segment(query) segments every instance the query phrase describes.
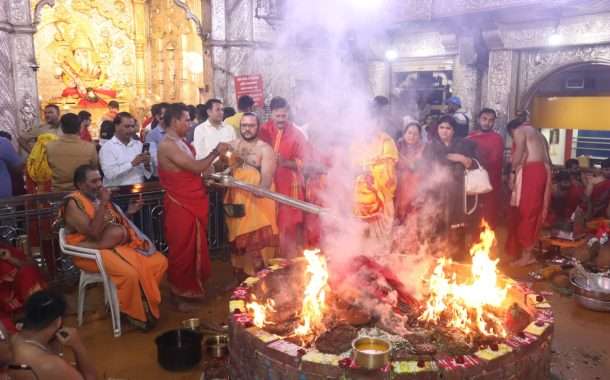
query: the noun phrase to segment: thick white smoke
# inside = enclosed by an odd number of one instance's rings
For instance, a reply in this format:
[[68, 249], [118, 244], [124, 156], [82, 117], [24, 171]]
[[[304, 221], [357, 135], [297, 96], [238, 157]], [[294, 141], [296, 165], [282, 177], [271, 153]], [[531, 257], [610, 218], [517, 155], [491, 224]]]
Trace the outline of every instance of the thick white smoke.
[[[285, 5], [285, 20], [278, 31], [277, 49], [287, 56], [300, 58], [299, 66], [307, 68], [308, 85], [299, 95], [299, 104], [293, 105], [298, 111], [295, 117], [302, 123], [307, 123], [310, 141], [317, 155], [330, 164], [323, 199], [324, 205], [332, 211], [332, 216], [322, 218], [323, 239], [321, 247], [329, 259], [331, 271], [342, 271], [356, 256], [363, 255], [373, 257], [396, 272], [407, 289], [415, 295], [420, 295], [421, 278], [427, 273], [436, 255], [441, 254], [443, 250], [426, 228], [433, 225], [441, 212], [437, 204], [422, 204], [419, 221], [411, 220], [394, 231], [395, 241], [381, 240], [364, 236], [367, 224], [353, 215], [355, 178], [363, 169], [356, 164], [359, 153], [349, 149], [354, 141], [370, 141], [376, 132], [384, 128], [371, 112], [373, 95], [368, 76], [368, 61], [382, 57], [371, 57], [371, 46], [384, 43], [383, 38], [391, 22], [383, 0], [318, 0], [304, 1], [292, 0]], [[448, 173], [437, 171], [427, 175], [422, 191], [437, 187]], [[387, 305], [371, 302], [362, 304], [378, 315], [387, 315]]]

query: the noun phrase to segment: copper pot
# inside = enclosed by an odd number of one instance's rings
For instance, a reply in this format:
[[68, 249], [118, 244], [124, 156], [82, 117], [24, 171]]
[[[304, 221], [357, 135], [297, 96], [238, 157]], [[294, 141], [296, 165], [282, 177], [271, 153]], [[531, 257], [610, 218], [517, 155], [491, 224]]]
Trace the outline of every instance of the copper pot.
[[388, 364], [390, 360], [390, 354], [392, 347], [390, 342], [384, 339], [368, 337], [362, 337], [352, 341], [352, 352], [353, 358], [358, 368], [360, 368], [372, 370], [382, 368]]

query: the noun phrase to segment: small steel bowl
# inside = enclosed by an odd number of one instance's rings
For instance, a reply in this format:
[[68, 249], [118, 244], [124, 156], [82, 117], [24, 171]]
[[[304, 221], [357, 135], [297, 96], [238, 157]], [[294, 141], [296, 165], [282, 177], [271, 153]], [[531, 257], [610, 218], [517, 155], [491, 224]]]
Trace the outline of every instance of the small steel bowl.
[[228, 335], [214, 335], [214, 336], [210, 336], [205, 339], [206, 352], [210, 356], [214, 358], [222, 358], [228, 355]]
[[189, 330], [195, 331], [199, 331], [200, 329], [200, 319], [198, 318], [189, 318], [191, 319], [183, 320], [181, 323], [182, 327]]
[[353, 358], [358, 368], [373, 370], [385, 367], [390, 362], [390, 353], [392, 349], [391, 343], [385, 339], [369, 337], [356, 338], [352, 343], [352, 352]]

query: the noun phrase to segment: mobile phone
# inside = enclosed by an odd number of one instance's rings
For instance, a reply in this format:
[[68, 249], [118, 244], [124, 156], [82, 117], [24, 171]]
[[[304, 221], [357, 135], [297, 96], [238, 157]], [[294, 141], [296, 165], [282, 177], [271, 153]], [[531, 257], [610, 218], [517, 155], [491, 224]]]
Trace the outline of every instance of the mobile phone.
[[142, 153], [149, 153], [150, 147], [150, 143], [147, 142], [143, 144], [142, 149]]

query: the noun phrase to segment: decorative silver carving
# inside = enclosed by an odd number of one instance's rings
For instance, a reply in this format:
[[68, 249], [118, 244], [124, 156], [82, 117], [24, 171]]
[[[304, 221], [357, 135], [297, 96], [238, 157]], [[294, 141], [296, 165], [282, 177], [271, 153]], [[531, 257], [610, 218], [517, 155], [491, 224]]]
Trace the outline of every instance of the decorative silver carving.
[[420, 33], [411, 35], [407, 37], [401, 38], [395, 43], [395, 47], [399, 53], [399, 57], [424, 57], [453, 54], [457, 51], [448, 51], [445, 46], [450, 46], [447, 35], [442, 35], [436, 32], [431, 32], [427, 33]]
[[462, 101], [462, 108], [468, 115], [473, 115], [477, 110], [479, 101], [478, 97], [479, 93], [479, 76], [476, 67], [469, 65], [461, 64], [459, 58], [456, 62], [453, 72], [453, 94], [459, 96]]
[[502, 121], [506, 121], [510, 112], [510, 97], [512, 84], [513, 70], [513, 56], [514, 52], [507, 50], [495, 50], [490, 53], [489, 62], [488, 75], [487, 104], [482, 105], [495, 109]]
[[225, 0], [211, 0], [212, 34], [212, 39], [219, 40], [223, 40], [227, 39], [226, 35]]
[[388, 96], [389, 91], [388, 84], [389, 86], [388, 73], [388, 65], [384, 62], [380, 61], [376, 61], [369, 64], [369, 80], [370, 84], [371, 92], [374, 96], [381, 95]]
[[[469, 13], [496, 10], [533, 5], [539, 5], [542, 3], [538, 0], [433, 0], [433, 17], [437, 18], [453, 16]], [[544, 6], [549, 7], [557, 6], [570, 3], [573, 0], [544, 0]]]
[[22, 121], [22, 126], [21, 130], [25, 132], [31, 132], [34, 125], [36, 118], [37, 120], [36, 110], [32, 102], [32, 97], [27, 93], [23, 98], [22, 104], [21, 108], [19, 112], [21, 121]]
[[10, 19], [13, 24], [20, 25], [28, 23], [29, 9], [29, 0], [9, 0], [10, 8]]
[[8, 3], [6, 2], [0, 2], [0, 22], [3, 22], [7, 20], [8, 18]]
[[4, 78], [0, 82], [0, 127], [8, 132], [13, 136], [17, 136], [17, 131], [14, 114], [15, 112], [15, 108], [13, 88], [13, 79], [11, 58], [9, 54], [10, 50], [9, 45], [9, 41], [10, 35], [4, 31], [0, 31], [0, 78]]
[[503, 46], [510, 49], [521, 49], [548, 46], [548, 40], [550, 36], [556, 33], [562, 36], [561, 46], [593, 44], [606, 43], [610, 42], [610, 12], [605, 14], [589, 15], [562, 19], [561, 23], [556, 26], [553, 22], [537, 23], [533, 28], [531, 23], [522, 25], [514, 25], [501, 27], [500, 30]]
[[519, 92], [518, 96], [520, 109], [528, 104], [533, 94], [534, 86], [550, 74], [558, 70], [572, 65], [590, 62], [599, 62], [610, 63], [610, 45], [585, 46], [566, 48], [554, 50], [525, 51], [522, 54], [520, 63]]

